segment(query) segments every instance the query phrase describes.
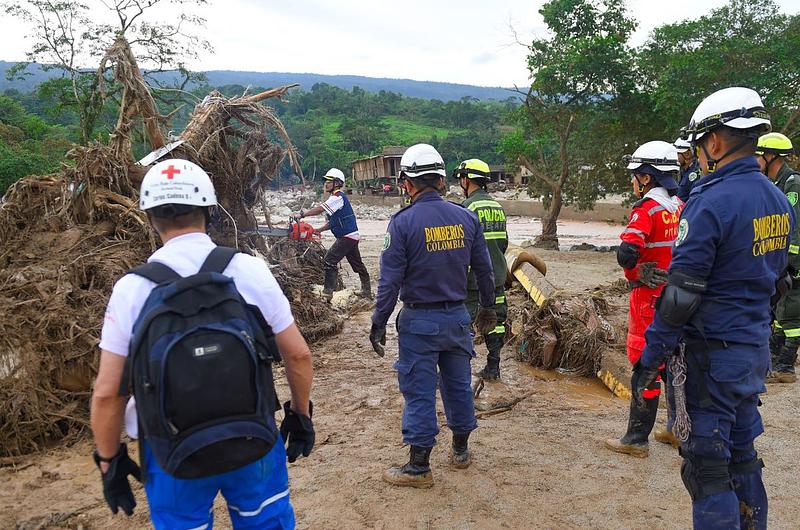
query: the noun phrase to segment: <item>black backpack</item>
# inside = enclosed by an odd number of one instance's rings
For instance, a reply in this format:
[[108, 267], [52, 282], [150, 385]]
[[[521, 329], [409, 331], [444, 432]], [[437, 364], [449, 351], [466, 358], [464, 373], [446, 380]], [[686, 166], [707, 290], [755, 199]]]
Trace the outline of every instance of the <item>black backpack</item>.
[[122, 391], [135, 395], [140, 440], [146, 440], [161, 468], [174, 477], [185, 479], [206, 477], [234, 470], [257, 460], [269, 452], [278, 438], [273, 414], [278, 408], [271, 363], [279, 358], [272, 331], [258, 308], [247, 304], [238, 292], [232, 279], [222, 274], [237, 250], [217, 246], [209, 255], [197, 274], [183, 278], [165, 265], [155, 262], [145, 264], [128, 271], [157, 283], [134, 324]]

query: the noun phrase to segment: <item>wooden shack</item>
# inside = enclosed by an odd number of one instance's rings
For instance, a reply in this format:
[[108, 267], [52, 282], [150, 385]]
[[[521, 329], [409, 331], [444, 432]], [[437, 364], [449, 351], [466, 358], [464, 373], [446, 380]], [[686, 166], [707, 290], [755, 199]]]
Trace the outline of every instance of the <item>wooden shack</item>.
[[385, 146], [380, 154], [351, 162], [353, 178], [358, 186], [363, 188], [378, 184], [382, 184], [390, 181], [396, 189], [398, 184], [400, 168], [400, 161], [404, 152], [408, 148], [401, 146]]

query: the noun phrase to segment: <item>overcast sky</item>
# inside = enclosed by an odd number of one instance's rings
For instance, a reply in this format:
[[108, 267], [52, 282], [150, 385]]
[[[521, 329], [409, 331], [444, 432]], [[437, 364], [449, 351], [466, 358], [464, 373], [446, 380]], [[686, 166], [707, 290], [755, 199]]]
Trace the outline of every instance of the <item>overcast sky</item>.
[[[512, 26], [522, 43], [546, 34], [538, 10], [545, 0], [409, 0], [386, 2], [359, 0], [212, 0], [197, 13], [207, 19], [206, 37], [216, 49], [214, 54], [205, 56], [191, 67], [198, 70], [237, 70], [344, 74], [452, 82], [488, 86], [527, 85], [524, 47], [516, 43]], [[723, 0], [672, 0], [665, 2], [650, 0], [629, 0], [628, 5], [640, 25], [632, 43], [641, 45], [653, 28], [661, 24], [699, 16], [727, 3]], [[3, 14], [0, 36], [0, 60], [22, 60], [30, 42], [25, 39], [26, 29]], [[800, 9], [799, 0], [777, 0], [784, 12], [797, 13]], [[177, 8], [170, 7], [160, 10], [159, 16], [168, 16]]]

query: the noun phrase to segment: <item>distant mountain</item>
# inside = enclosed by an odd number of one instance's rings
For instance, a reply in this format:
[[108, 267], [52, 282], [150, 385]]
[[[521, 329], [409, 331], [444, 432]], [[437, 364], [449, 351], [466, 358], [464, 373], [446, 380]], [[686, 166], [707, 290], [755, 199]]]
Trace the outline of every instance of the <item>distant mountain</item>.
[[[304, 90], [310, 90], [315, 83], [325, 83], [350, 91], [355, 85], [369, 92], [378, 92], [382, 90], [401, 94], [405, 96], [428, 99], [438, 99], [444, 101], [458, 100], [464, 97], [470, 97], [482, 100], [505, 100], [514, 94], [508, 90], [498, 87], [484, 87], [451, 83], [382, 78], [347, 75], [326, 75], [307, 73], [250, 72], [217, 70], [206, 72], [209, 85], [218, 86], [235, 84], [244, 86], [263, 87], [271, 87], [298, 82]], [[29, 92], [44, 80], [60, 75], [57, 70], [43, 71], [39, 65], [30, 65], [26, 71], [31, 74], [21, 81], [9, 81], [6, 77], [7, 70], [16, 63], [4, 61], [0, 61], [0, 92], [9, 89], [16, 89], [22, 92]]]

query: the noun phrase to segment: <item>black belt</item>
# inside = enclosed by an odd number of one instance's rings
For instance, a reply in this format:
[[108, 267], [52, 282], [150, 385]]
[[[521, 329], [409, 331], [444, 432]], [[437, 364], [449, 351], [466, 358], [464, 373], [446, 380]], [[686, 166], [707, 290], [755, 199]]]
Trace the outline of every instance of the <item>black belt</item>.
[[404, 308], [415, 309], [446, 309], [457, 308], [464, 305], [462, 300], [457, 302], [444, 302], [422, 303], [404, 303]]

